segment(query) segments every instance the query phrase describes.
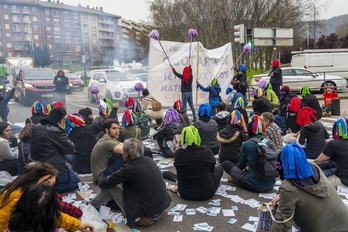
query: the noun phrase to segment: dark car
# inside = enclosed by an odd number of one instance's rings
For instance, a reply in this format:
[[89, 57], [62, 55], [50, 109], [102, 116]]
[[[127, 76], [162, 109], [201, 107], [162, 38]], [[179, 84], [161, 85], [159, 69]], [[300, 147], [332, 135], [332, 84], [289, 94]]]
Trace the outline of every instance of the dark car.
[[40, 99], [44, 100], [46, 102], [52, 102], [54, 97], [54, 90], [55, 86], [53, 82], [55, 76], [55, 72], [52, 69], [48, 68], [36, 69], [38, 68], [25, 68], [27, 69], [22, 69], [18, 77], [19, 81], [17, 84], [15, 92], [15, 101], [21, 101], [24, 106], [30, 106], [36, 101]]
[[74, 91], [83, 91], [84, 87], [84, 83], [83, 82], [78, 76], [73, 73], [65, 73], [65, 76], [67, 76], [69, 80], [69, 85], [67, 87], [67, 93], [70, 94]]

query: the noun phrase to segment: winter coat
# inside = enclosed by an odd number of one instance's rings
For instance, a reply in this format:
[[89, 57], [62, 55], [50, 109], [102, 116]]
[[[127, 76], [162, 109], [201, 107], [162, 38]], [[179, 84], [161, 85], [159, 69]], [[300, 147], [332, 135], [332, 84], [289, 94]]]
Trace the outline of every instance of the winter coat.
[[245, 96], [248, 88], [248, 82], [246, 73], [242, 71], [239, 71], [232, 79], [230, 84], [231, 84], [236, 91], [241, 93], [241, 94]]
[[294, 213], [293, 219], [290, 220], [284, 223], [272, 223], [271, 231], [274, 232], [291, 231], [292, 226], [294, 223], [299, 227], [301, 231], [306, 232], [316, 231], [317, 232], [343, 232], [348, 231], [348, 210], [337, 193], [335, 189], [319, 168], [315, 167], [319, 173], [319, 182], [316, 184], [303, 187], [288, 179], [284, 179], [281, 184], [279, 190], [280, 198], [275, 216], [277, 220], [282, 221], [289, 218]]
[[58, 75], [54, 77], [54, 79], [53, 83], [55, 86], [55, 87], [54, 91], [57, 92], [62, 93], [66, 93], [67, 89], [67, 85], [69, 84], [69, 79], [65, 75], [61, 76], [58, 76]]
[[192, 69], [191, 67], [190, 77], [188, 81], [188, 83], [187, 83], [183, 81], [183, 75], [179, 73], [174, 70], [173, 71], [174, 75], [179, 78], [181, 79], [181, 90], [182, 94], [184, 92], [192, 92], [192, 82], [193, 80]]
[[208, 147], [204, 146], [199, 146], [193, 145], [185, 148], [186, 149], [180, 148], [175, 151], [174, 161], [174, 165], [176, 169], [177, 173], [178, 181], [178, 191], [183, 198], [189, 200], [207, 200], [214, 196], [216, 189], [213, 187], [215, 186], [214, 182], [213, 171], [215, 167], [216, 161], [212, 152]]
[[135, 125], [131, 125], [133, 126], [128, 126], [127, 128], [123, 128], [119, 131], [119, 135], [117, 139], [118, 141], [123, 143], [124, 141], [125, 140], [131, 138], [135, 138], [139, 140], [141, 140], [141, 130]]
[[291, 99], [296, 96], [296, 94], [290, 93], [287, 94], [281, 97], [279, 111], [278, 115], [279, 114], [281, 116], [286, 117], [286, 113], [287, 114]]
[[319, 121], [316, 121], [314, 122], [302, 127], [300, 131], [299, 142], [299, 144], [304, 145], [306, 141], [306, 144], [305, 151], [308, 159], [316, 159], [320, 154], [325, 146], [326, 142], [325, 139], [329, 139], [329, 135], [323, 124]]
[[26, 119], [25, 123], [26, 125], [29, 124], [37, 124], [44, 118], [45, 114], [41, 113], [32, 113], [34, 114], [30, 117]]
[[85, 173], [91, 173], [91, 165], [90, 161], [91, 157], [91, 153], [94, 147], [97, 142], [97, 140], [96, 135], [102, 130], [97, 125], [91, 124], [93, 125], [87, 125], [83, 127], [77, 127], [72, 129], [69, 135], [69, 139], [75, 144], [76, 150], [74, 160], [74, 169], [76, 172], [84, 174]]
[[220, 143], [217, 141], [218, 125], [215, 120], [211, 119], [208, 120], [210, 121], [205, 122], [200, 119], [196, 121], [195, 121], [193, 125], [197, 128], [201, 137], [201, 145], [206, 145], [211, 149], [220, 147]]
[[282, 71], [280, 67], [279, 66], [277, 67], [272, 69], [271, 73], [272, 73], [276, 76], [271, 76], [270, 79], [270, 83], [273, 84], [278, 85], [282, 85], [283, 83]]
[[299, 113], [292, 113], [288, 112], [286, 116], [286, 127], [287, 131], [289, 129], [292, 131], [290, 132], [297, 133], [299, 130], [300, 132], [301, 126], [297, 124], [297, 114]]
[[18, 155], [18, 148], [16, 147], [12, 148], [11, 149], [9, 140], [5, 139], [1, 137], [0, 138], [0, 162], [6, 160], [12, 160], [17, 159]]
[[227, 111], [220, 111], [222, 112], [218, 112], [215, 116], [214, 114], [213, 120], [214, 119], [218, 125], [219, 129], [218, 129], [219, 131], [227, 127], [228, 123], [229, 125], [230, 113]]
[[233, 124], [229, 124], [227, 127], [217, 133], [217, 139], [221, 144], [221, 145], [219, 153], [219, 162], [222, 163], [227, 160], [228, 160], [236, 164], [238, 162], [240, 154], [240, 150], [242, 145], [244, 141], [248, 139], [248, 134], [243, 131], [237, 125]]
[[252, 106], [254, 113], [260, 115], [265, 112], [272, 112], [272, 106], [270, 102], [267, 98], [263, 97], [259, 97], [261, 98], [256, 99], [252, 102]]
[[198, 86], [202, 91], [209, 92], [209, 103], [212, 107], [216, 107], [220, 102], [220, 96], [221, 88], [219, 84], [217, 84], [213, 86], [209, 86], [205, 88], [200, 84]]
[[118, 184], [123, 184], [123, 198], [125, 214], [130, 225], [134, 225], [136, 218], [154, 217], [160, 214], [170, 206], [171, 199], [166, 189], [166, 186], [162, 176], [161, 172], [153, 160], [148, 157], [142, 157], [130, 160], [124, 163], [120, 169], [107, 177], [101, 179], [98, 186], [103, 189], [112, 187]]
[[312, 108], [317, 112], [316, 117], [317, 115], [317, 120], [321, 119], [322, 117], [322, 109], [318, 101], [317, 97], [313, 94], [308, 94], [308, 95], [302, 98], [302, 101], [303, 107], [307, 106]]
[[66, 161], [65, 158], [65, 154], [73, 154], [75, 151], [75, 146], [73, 142], [69, 139], [64, 129], [58, 126], [58, 125], [51, 116], [47, 115], [40, 123], [34, 126], [32, 130], [31, 146], [30, 151], [31, 155], [30, 159], [33, 161], [47, 162], [54, 166], [58, 171], [59, 173], [63, 173], [67, 171]]
[[3, 122], [7, 122], [8, 120], [8, 118], [7, 118], [10, 111], [10, 110], [8, 106], [8, 102], [10, 101], [14, 94], [15, 90], [16, 89], [12, 89], [6, 96], [1, 102], [0, 100], [0, 116]]
[[[5, 231], [8, 227], [8, 223], [10, 219], [11, 213], [22, 194], [22, 191], [19, 189], [13, 191], [5, 201], [3, 204], [3, 198], [5, 194], [4, 192], [0, 196], [0, 231]], [[67, 214], [60, 212], [61, 219], [60, 221], [59, 228], [63, 228], [70, 231], [77, 231], [79, 226], [81, 225], [81, 221]]]
[[144, 111], [146, 115], [148, 115], [150, 119], [162, 119], [164, 115], [162, 110], [154, 111], [152, 109], [152, 102], [154, 98], [154, 97], [151, 93], [150, 95], [144, 98], [143, 98], [142, 102], [142, 106]]
[[265, 90], [265, 97], [274, 105], [279, 105], [279, 99], [275, 92], [272, 89], [272, 85], [268, 84], [266, 89]]
[[180, 122], [182, 125], [182, 127], [185, 127], [190, 125], [190, 123], [187, 113], [184, 109], [180, 110], [177, 110], [177, 111], [179, 114]]

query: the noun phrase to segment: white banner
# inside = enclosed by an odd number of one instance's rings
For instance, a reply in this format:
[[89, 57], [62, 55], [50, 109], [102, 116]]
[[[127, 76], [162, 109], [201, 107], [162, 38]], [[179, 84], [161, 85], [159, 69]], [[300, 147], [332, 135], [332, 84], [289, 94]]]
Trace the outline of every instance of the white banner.
[[[233, 74], [233, 70], [231, 68], [233, 64], [231, 44], [230, 43], [218, 48], [209, 50], [204, 48], [200, 42], [193, 42], [191, 52], [191, 62], [194, 80], [192, 85], [194, 104], [196, 104], [196, 90], [198, 90], [198, 105], [204, 103], [208, 103], [208, 92], [204, 92], [196, 88], [196, 80], [205, 87], [209, 85], [214, 76], [217, 78], [222, 90], [220, 94], [221, 98], [225, 101], [227, 97], [225, 91], [228, 86]], [[159, 100], [163, 106], [172, 106], [176, 100], [181, 99], [181, 80], [173, 74], [167, 59], [158, 41], [150, 38], [149, 58], [148, 65], [148, 81], [147, 86], [150, 93], [154, 94], [155, 98]], [[184, 43], [168, 41], [160, 41], [171, 63], [177, 72], [182, 73], [184, 67], [189, 64], [189, 53], [190, 43]], [[197, 47], [199, 47], [199, 52], [197, 52]]]

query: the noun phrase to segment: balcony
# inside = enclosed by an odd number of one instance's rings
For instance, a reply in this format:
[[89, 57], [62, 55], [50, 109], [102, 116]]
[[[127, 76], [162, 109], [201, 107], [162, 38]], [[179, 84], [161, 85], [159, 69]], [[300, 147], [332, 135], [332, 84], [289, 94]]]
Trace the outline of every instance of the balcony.
[[114, 27], [98, 27], [98, 30], [101, 31], [114, 32]]
[[12, 38], [14, 39], [12, 40], [17, 41], [23, 41], [23, 38], [19, 36], [16, 36]]
[[27, 9], [23, 9], [22, 12], [24, 14], [30, 14], [30, 11]]
[[23, 50], [23, 46], [19, 45], [15, 46], [14, 45], [14, 50], [19, 51]]

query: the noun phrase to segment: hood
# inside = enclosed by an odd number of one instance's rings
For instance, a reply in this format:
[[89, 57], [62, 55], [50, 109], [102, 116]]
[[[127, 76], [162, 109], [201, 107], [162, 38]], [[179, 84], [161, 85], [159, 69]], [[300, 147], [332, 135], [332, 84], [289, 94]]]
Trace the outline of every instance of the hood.
[[325, 198], [330, 196], [330, 190], [329, 186], [330, 182], [321, 180], [325, 177], [323, 173], [317, 166], [311, 165], [313, 172], [313, 176], [310, 177], [303, 180], [295, 179], [297, 180], [291, 180], [292, 183], [303, 190], [304, 191], [314, 196], [322, 198]]
[[217, 140], [220, 142], [225, 143], [230, 143], [236, 140], [240, 134], [241, 132], [237, 125], [232, 125], [230, 124], [224, 129], [219, 132], [218, 132], [217, 136]]
[[215, 120], [223, 120], [221, 119], [225, 120], [228, 120], [228, 118], [230, 114], [228, 111], [220, 111], [222, 112], [218, 112], [214, 117]]
[[49, 124], [53, 125], [58, 126], [57, 122], [49, 115], [44, 115], [42, 119], [40, 121], [41, 124], [44, 125]]
[[311, 131], [313, 132], [317, 132], [322, 128], [322, 124], [318, 121], [314, 121], [316, 122], [313, 122], [305, 126], [305, 128], [306, 128]]
[[86, 131], [84, 128], [85, 127], [75, 127], [77, 128], [73, 128], [70, 133], [71, 134], [74, 136], [78, 139], [83, 139], [85, 137]]

